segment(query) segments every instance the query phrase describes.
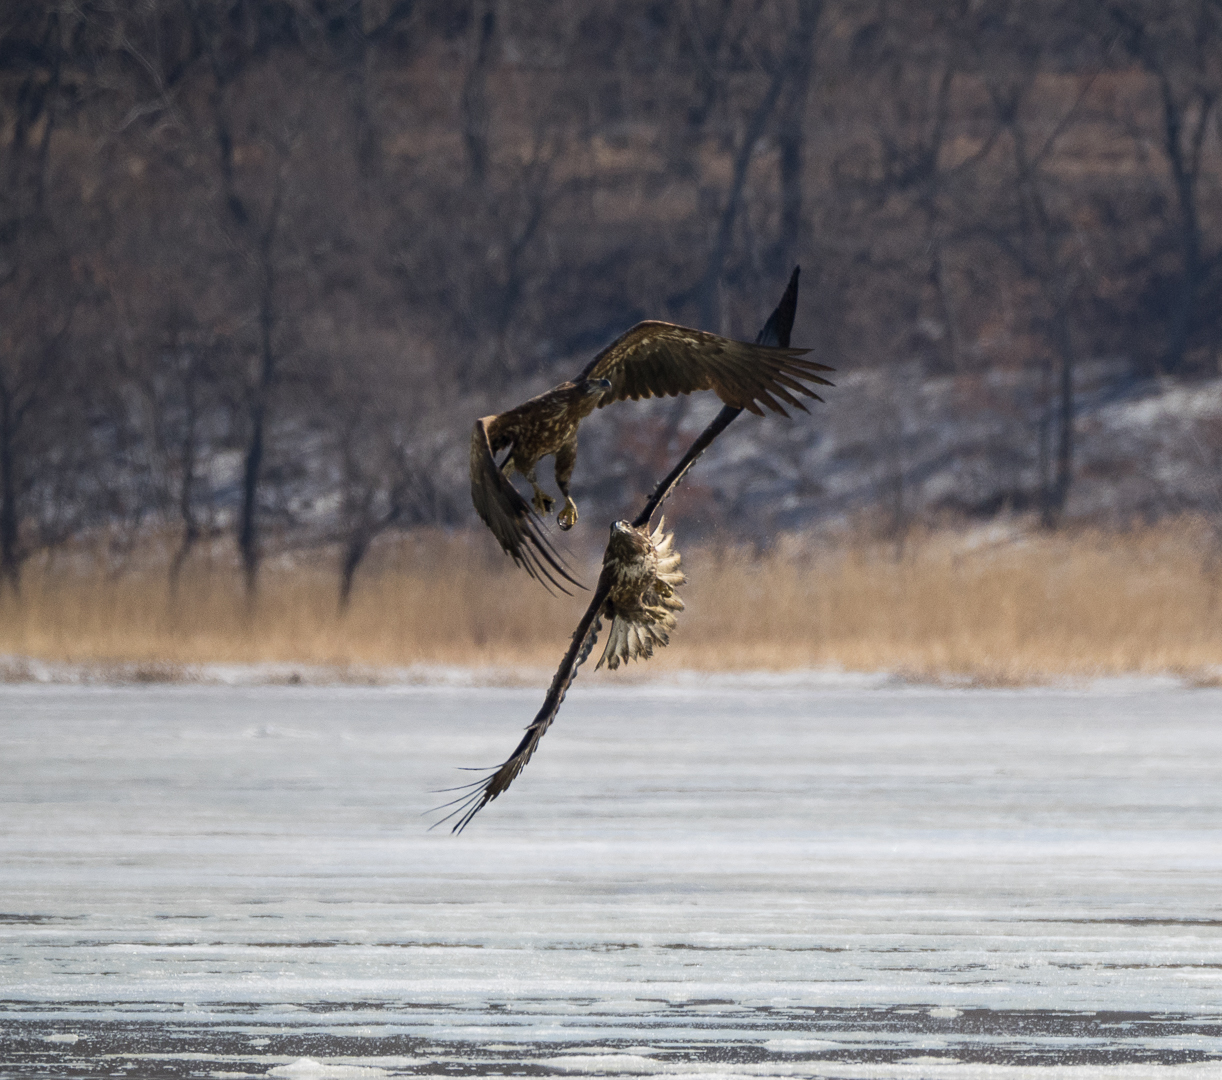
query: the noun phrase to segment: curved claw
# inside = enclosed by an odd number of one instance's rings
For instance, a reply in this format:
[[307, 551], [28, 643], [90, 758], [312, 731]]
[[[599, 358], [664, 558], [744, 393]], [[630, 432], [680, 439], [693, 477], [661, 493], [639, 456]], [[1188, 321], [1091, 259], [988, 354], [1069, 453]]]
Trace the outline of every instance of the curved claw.
[[577, 507], [571, 498], [566, 498], [564, 507], [559, 514], [557, 518], [557, 523], [562, 530], [568, 531], [576, 524], [578, 517]]
[[540, 515], [545, 515], [550, 513], [555, 503], [554, 499], [537, 489], [531, 503]]

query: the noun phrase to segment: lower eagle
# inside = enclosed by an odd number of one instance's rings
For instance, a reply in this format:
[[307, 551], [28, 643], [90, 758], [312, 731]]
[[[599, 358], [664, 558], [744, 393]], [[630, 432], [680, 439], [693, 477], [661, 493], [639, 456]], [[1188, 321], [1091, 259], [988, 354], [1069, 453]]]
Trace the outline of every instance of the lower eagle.
[[600, 579], [608, 584], [609, 591], [599, 616], [612, 620], [607, 641], [597, 667], [605, 665], [613, 671], [630, 659], [648, 659], [656, 648], [665, 647], [676, 622], [676, 612], [683, 610], [684, 604], [674, 591], [686, 580], [680, 568], [681, 557], [673, 545], [673, 533], [664, 533], [664, 517], [651, 535], [647, 528], [636, 528], [624, 520], [613, 523]]
[[526, 765], [557, 712], [576, 669], [590, 657], [604, 618], [611, 621], [608, 639], [597, 667], [615, 668], [631, 659], [648, 659], [656, 648], [665, 646], [676, 623], [675, 613], [685, 608], [674, 590], [685, 582], [679, 553], [674, 550], [673, 533], [665, 533], [663, 517], [651, 534], [646, 518], [640, 528], [622, 520], [613, 523], [595, 594], [548, 693], [548, 701], [509, 758], [486, 777], [455, 789], [463, 793], [437, 810], [458, 806], [434, 825], [457, 818], [453, 831], [461, 832], [481, 808], [505, 791]]

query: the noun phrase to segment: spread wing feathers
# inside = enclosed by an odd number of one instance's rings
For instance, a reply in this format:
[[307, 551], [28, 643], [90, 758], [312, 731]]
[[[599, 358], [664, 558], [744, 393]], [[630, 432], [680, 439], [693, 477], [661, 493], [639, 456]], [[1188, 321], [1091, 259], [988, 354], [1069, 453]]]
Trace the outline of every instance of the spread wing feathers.
[[546, 717], [542, 716], [536, 718], [511, 756], [491, 774], [467, 785], [452, 789], [462, 792], [457, 798], [436, 809], [456, 808], [433, 824], [432, 828], [458, 818], [451, 830], [455, 834], [461, 833], [480, 810], [507, 789], [531, 758], [537, 745], [558, 711], [558, 703]]
[[761, 406], [786, 416], [785, 404], [807, 412], [797, 394], [823, 401], [807, 384], [833, 385], [816, 373], [834, 369], [802, 358], [806, 350], [738, 342], [703, 331], [659, 321], [644, 321], [633, 327], [596, 356], [581, 374], [584, 379], [608, 378], [613, 386], [599, 401], [599, 408], [618, 400], [680, 395], [701, 390], [714, 390], [725, 404], [763, 415]]
[[[684, 584], [686, 580], [685, 576], [679, 568], [682, 558], [674, 548], [674, 533], [664, 533], [665, 518], [661, 517], [657, 526], [650, 538], [653, 544], [657, 561], [657, 575], [660, 580], [673, 587]], [[682, 610], [684, 605], [675, 597], [678, 610]]]
[[511, 756], [490, 774], [470, 784], [453, 789], [462, 792], [457, 798], [437, 809], [456, 808], [431, 826], [436, 827], [457, 817], [451, 832], [460, 834], [479, 811], [508, 788], [530, 760], [539, 742], [556, 717], [578, 668], [590, 655], [602, 625], [597, 612], [605, 597], [605, 591], [599, 589], [577, 630], [556, 674], [543, 705]]
[[596, 668], [601, 668], [604, 663], [612, 670], [632, 659], [648, 659], [656, 648], [665, 647], [669, 642], [669, 633], [676, 625], [675, 613], [684, 609], [683, 602], [673, 591], [686, 580], [680, 568], [681, 557], [673, 546], [674, 533], [664, 533], [665, 522], [663, 517], [650, 538], [656, 563], [654, 580], [646, 585], [636, 605], [610, 604], [613, 617], [606, 645]]
[[561, 591], [569, 593], [560, 579], [580, 588], [582, 584], [570, 573], [566, 564], [550, 543], [533, 508], [513, 486], [496, 463], [488, 426], [495, 417], [489, 416], [476, 421], [472, 433], [470, 453], [471, 496], [476, 511], [514, 562], [546, 586], [550, 583]]

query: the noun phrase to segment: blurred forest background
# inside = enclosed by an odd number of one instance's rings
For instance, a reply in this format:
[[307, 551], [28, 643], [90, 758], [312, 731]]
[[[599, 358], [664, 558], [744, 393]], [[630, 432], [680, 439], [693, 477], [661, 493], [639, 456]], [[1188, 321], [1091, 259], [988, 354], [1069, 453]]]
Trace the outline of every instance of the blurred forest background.
[[[804, 267], [795, 342], [838, 369], [827, 404], [793, 420], [744, 418], [719, 441], [667, 511], [685, 536], [762, 542], [781, 533], [863, 523], [891, 538], [940, 520], [1024, 513], [1050, 530], [1071, 522], [1118, 528], [1191, 512], [1222, 523], [1222, 2], [1214, 0], [527, 0], [12, 0], [0, 7], [0, 576], [12, 594], [33, 557], [104, 538], [107, 563], [119, 571], [158, 537], [171, 581], [204, 549], [229, 544], [253, 592], [264, 561], [287, 552], [325, 552], [344, 597], [376, 538], [412, 529], [475, 525], [465, 475], [470, 424], [566, 378], [635, 320], [656, 317], [751, 339], [797, 263]], [[574, 490], [583, 515], [574, 542], [601, 549], [607, 523], [632, 509], [720, 403], [681, 399], [608, 409], [586, 423]]]

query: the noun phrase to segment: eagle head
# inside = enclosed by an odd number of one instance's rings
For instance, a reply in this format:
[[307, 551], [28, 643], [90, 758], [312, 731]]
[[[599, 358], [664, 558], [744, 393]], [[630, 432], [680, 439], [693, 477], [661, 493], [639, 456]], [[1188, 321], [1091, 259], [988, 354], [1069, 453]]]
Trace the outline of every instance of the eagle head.
[[648, 534], [641, 530], [635, 528], [627, 522], [620, 520], [612, 524], [605, 561], [627, 562], [642, 558], [649, 553], [652, 547]]
[[610, 380], [603, 378], [583, 380], [580, 384], [580, 389], [583, 394], [595, 397], [599, 397], [608, 391], [612, 388], [612, 384]]

